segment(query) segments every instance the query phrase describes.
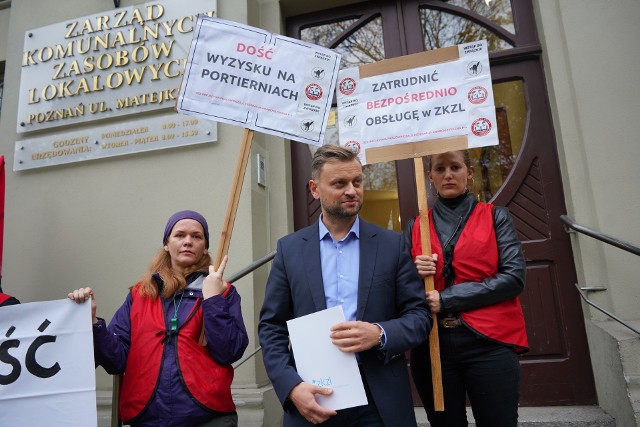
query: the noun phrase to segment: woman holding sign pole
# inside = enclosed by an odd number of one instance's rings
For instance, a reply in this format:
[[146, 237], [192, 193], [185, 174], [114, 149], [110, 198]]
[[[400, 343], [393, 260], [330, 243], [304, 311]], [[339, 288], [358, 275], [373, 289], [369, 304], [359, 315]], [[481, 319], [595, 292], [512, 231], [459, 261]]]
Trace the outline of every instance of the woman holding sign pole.
[[[81, 288], [69, 293], [68, 298], [80, 303], [92, 298], [94, 348], [96, 364], [103, 366], [107, 372], [114, 375], [124, 373], [119, 402], [120, 416], [123, 422], [132, 426], [189, 426], [230, 427], [237, 426], [237, 418], [230, 388], [233, 377], [233, 368], [229, 365], [241, 357], [248, 344], [248, 338], [241, 314], [239, 295], [233, 286], [223, 281], [222, 276], [227, 260], [225, 256], [216, 272], [208, 252], [209, 238], [207, 222], [199, 213], [192, 211], [180, 211], [170, 217], [166, 225], [163, 237], [163, 247], [155, 257], [142, 281], [132, 287], [124, 303], [107, 327], [104, 320], [96, 317], [96, 301], [91, 288]], [[200, 344], [203, 329], [206, 343]]]
[[519, 240], [507, 209], [477, 201], [466, 187], [474, 175], [467, 152], [455, 151], [432, 156], [428, 174], [430, 186], [437, 196], [434, 206], [429, 211], [431, 254], [422, 255], [419, 218], [410, 221], [405, 230], [405, 240], [411, 251], [415, 265], [421, 277], [434, 276], [435, 290], [426, 293], [426, 300], [433, 314], [437, 314], [444, 400], [444, 411], [434, 411], [429, 348], [428, 342], [412, 351], [411, 362], [412, 375], [432, 427], [467, 427], [466, 398], [470, 401], [477, 427], [517, 427], [520, 378], [520, 368], [517, 354], [528, 351], [524, 319], [518, 296], [523, 291], [525, 280], [525, 263]]

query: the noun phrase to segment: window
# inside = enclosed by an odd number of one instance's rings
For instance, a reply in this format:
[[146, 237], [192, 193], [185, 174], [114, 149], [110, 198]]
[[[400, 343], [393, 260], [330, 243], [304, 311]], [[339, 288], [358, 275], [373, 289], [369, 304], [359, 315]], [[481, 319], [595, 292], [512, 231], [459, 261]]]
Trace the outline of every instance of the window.
[[494, 97], [496, 108], [496, 116], [498, 131], [499, 145], [469, 150], [474, 173], [471, 191], [482, 201], [489, 202], [502, 186], [515, 163], [515, 159], [520, 151], [524, 137], [527, 114], [527, 108], [524, 95], [524, 85], [522, 79], [513, 81], [493, 84]]
[[[323, 46], [327, 46], [345, 32], [350, 35], [332, 48], [342, 55], [341, 68], [349, 68], [385, 59], [384, 42], [382, 38], [382, 19], [377, 15], [354, 31], [349, 34], [348, 29], [361, 22], [357, 19], [346, 19], [332, 23], [309, 27], [301, 30], [301, 39], [305, 41]], [[400, 211], [398, 201], [398, 189], [396, 167], [396, 162], [385, 162], [363, 166], [364, 182], [364, 204], [360, 215], [365, 219], [386, 228], [401, 231]], [[325, 135], [325, 144], [329, 143], [338, 145], [338, 126], [339, 120], [335, 106], [333, 107]], [[314, 147], [308, 146], [312, 151]]]

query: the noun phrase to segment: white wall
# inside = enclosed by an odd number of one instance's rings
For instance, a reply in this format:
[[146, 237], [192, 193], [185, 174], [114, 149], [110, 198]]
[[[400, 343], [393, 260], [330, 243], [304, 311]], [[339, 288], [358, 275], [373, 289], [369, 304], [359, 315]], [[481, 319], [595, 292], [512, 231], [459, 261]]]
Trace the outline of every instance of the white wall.
[[[637, 166], [640, 155], [640, 139], [638, 135], [638, 120], [640, 116], [640, 87], [637, 83], [637, 71], [640, 67], [640, 2], [633, 0], [619, 0], [613, 3], [599, 0], [578, 0], [546, 1], [537, 0], [535, 4], [540, 37], [543, 43], [546, 76], [562, 168], [564, 185], [569, 213], [578, 223], [640, 246], [640, 228], [637, 221], [640, 203], [637, 185]], [[590, 294], [592, 298], [624, 319], [640, 319], [639, 261], [637, 257], [621, 250], [602, 245], [587, 237], [573, 237], [579, 279], [582, 286], [607, 286], [608, 292]], [[602, 318], [597, 312], [591, 311], [596, 319]]]
[[[636, 70], [640, 68], [640, 28], [637, 23], [640, 13], [640, 3], [634, 0], [603, 1], [599, 0], [535, 0], [535, 9], [539, 33], [543, 46], [546, 78], [562, 171], [568, 214], [582, 225], [640, 246], [640, 229], [637, 218], [640, 207], [636, 176], [640, 147], [637, 128], [640, 116], [640, 87], [636, 82]], [[614, 417], [619, 425], [635, 425], [640, 419], [638, 404], [640, 392], [636, 384], [640, 375], [637, 356], [640, 343], [636, 334], [583, 303], [587, 334], [599, 405]], [[640, 285], [640, 263], [638, 257], [585, 236], [576, 234], [572, 238], [578, 280], [581, 286], [604, 286], [606, 291], [588, 293], [590, 300], [640, 329]]]
[[[22, 0], [13, 2], [10, 9], [0, 10], [0, 46], [7, 49], [4, 102], [0, 124], [0, 152], [7, 158], [3, 289], [24, 302], [65, 298], [68, 291], [83, 286], [95, 288], [98, 305], [98, 314], [108, 320], [124, 300], [129, 287], [143, 275], [152, 257], [162, 246], [162, 235], [167, 217], [180, 209], [193, 209], [202, 213], [209, 222], [211, 238], [210, 252], [215, 257], [234, 175], [243, 129], [225, 125], [218, 125], [218, 142], [17, 172], [12, 171], [14, 143], [22, 138], [15, 131], [23, 40], [26, 30], [112, 9], [113, 2], [105, 0], [69, 0], [61, 8], [47, 0]], [[287, 147], [281, 138], [257, 136], [242, 190], [229, 251], [230, 259], [226, 275], [234, 273], [275, 248], [275, 240], [291, 230]], [[253, 276], [242, 279], [237, 285], [243, 300], [243, 310], [250, 337], [249, 351], [257, 346], [257, 313], [262, 300], [266, 266], [258, 278], [257, 289], [263, 291], [254, 297]], [[242, 2], [218, 0], [218, 17], [247, 23], [247, 4]], [[261, 151], [269, 160], [269, 187], [260, 189], [255, 184], [255, 154]], [[236, 373], [235, 384], [241, 387], [255, 385], [258, 362], [243, 365]], [[109, 388], [112, 380], [105, 374], [99, 371], [98, 388]], [[140, 2], [123, 0], [120, 7], [127, 7]], [[269, 26], [278, 28], [279, 22], [272, 17]], [[3, 26], [9, 12], [11, 16], [10, 27]], [[260, 382], [266, 381], [263, 373]]]
[[[6, 6], [10, 3], [4, 2], [0, 2], [0, 40], [8, 40], [10, 23], [10, 9]], [[0, 61], [4, 61], [6, 59], [6, 55], [7, 47], [4, 43], [0, 43]]]

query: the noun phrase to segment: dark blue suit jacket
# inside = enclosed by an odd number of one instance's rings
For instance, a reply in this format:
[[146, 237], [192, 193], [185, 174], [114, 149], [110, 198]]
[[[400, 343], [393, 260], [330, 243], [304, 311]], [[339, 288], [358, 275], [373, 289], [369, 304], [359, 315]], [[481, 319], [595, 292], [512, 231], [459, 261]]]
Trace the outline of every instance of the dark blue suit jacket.
[[[425, 301], [424, 286], [406, 249], [401, 235], [360, 220], [360, 261], [357, 310], [357, 320], [380, 324], [386, 332], [386, 344], [384, 350], [373, 349], [360, 353], [360, 363], [377, 407], [385, 425], [407, 427], [416, 425], [404, 352], [426, 340], [431, 327], [431, 317]], [[302, 381], [296, 370], [285, 321], [326, 309], [320, 257], [319, 229], [318, 223], [280, 239], [267, 283], [264, 301], [260, 314], [259, 337], [266, 369], [276, 393], [285, 409], [285, 426], [305, 426], [310, 425], [287, 398], [292, 388]]]

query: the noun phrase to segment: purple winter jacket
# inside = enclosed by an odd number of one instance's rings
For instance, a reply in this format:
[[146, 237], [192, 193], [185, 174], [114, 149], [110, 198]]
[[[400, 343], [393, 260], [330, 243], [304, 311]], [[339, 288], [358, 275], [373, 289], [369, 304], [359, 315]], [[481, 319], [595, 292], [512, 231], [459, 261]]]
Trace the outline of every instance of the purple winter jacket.
[[[174, 345], [164, 345], [162, 365], [156, 389], [147, 407], [130, 425], [137, 427], [192, 427], [206, 422], [220, 415], [195, 403], [183, 385], [177, 362], [177, 356]], [[241, 358], [248, 344], [248, 337], [241, 313], [240, 296], [233, 285], [225, 296], [219, 295], [202, 301], [203, 316], [205, 324], [205, 336], [209, 353], [213, 360], [220, 365], [229, 365]], [[102, 318], [93, 327], [95, 362], [106, 370], [109, 374], [116, 375], [124, 372], [130, 346], [130, 311], [133, 297], [129, 293], [124, 303], [116, 312], [108, 326]], [[166, 324], [169, 325], [177, 303], [179, 324], [183, 322], [199, 298], [202, 298], [202, 279], [209, 273], [205, 271], [197, 271], [187, 277], [187, 286], [181, 301], [179, 293], [174, 300], [161, 297], [166, 317]], [[163, 283], [158, 275], [153, 275], [160, 289]]]

